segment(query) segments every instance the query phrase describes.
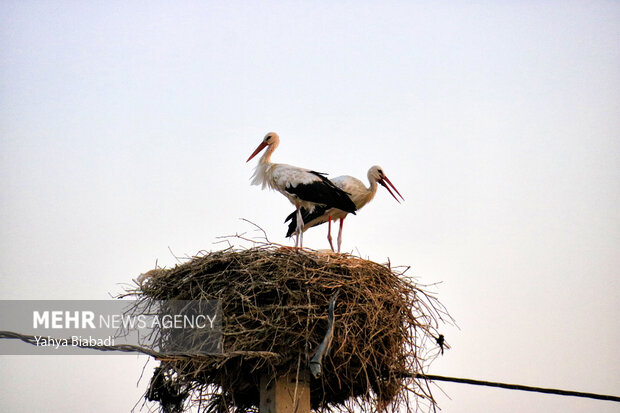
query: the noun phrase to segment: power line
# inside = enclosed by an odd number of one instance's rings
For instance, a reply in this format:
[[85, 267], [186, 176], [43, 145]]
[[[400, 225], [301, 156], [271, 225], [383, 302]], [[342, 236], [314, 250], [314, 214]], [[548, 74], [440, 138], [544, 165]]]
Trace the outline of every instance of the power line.
[[[417, 373], [403, 372], [398, 374], [404, 378], [412, 378], [423, 379], [429, 381], [439, 381], [500, 388], [514, 390], [542, 393], [565, 396], [570, 396], [617, 402], [620, 402], [620, 396], [607, 395], [538, 387], [487, 381], [463, 378], [450, 377]], [[164, 358], [167, 356], [147, 348], [134, 345], [113, 345], [109, 346], [87, 345], [80, 345], [77, 347], [106, 351], [139, 352], [157, 358]], [[0, 331], [0, 339], [17, 339], [32, 345], [37, 345], [35, 336], [22, 334], [8, 331]], [[257, 351], [251, 352], [238, 351], [227, 355], [237, 355], [265, 357], [265, 356], [278, 357], [279, 355], [274, 353]]]
[[618, 402], [620, 402], [620, 397], [616, 396], [591, 393], [557, 389], [521, 385], [487, 381], [463, 378], [448, 377], [436, 375], [421, 374], [405, 374], [406, 376], [433, 381], [439, 381], [460, 383], [473, 385], [493, 387], [515, 390], [534, 392], [558, 395], [579, 397]]
[[[146, 347], [130, 344], [105, 345], [85, 344], [76, 344], [71, 347], [76, 347], [107, 352], [108, 351], [131, 352], [145, 354], [157, 359], [169, 359], [174, 357], [183, 358], [188, 358], [194, 356], [194, 354], [184, 354], [180, 353], [172, 355], [158, 352]], [[211, 357], [226, 357], [237, 356], [254, 357], [273, 358], [277, 359], [281, 357], [277, 353], [266, 351], [234, 351], [225, 353], [214, 353]], [[9, 331], [0, 331], [0, 339], [16, 339], [32, 345], [38, 346], [37, 340], [37, 336], [31, 335], [26, 335]], [[62, 339], [47, 337], [46, 338], [55, 342], [72, 341], [69, 339]]]

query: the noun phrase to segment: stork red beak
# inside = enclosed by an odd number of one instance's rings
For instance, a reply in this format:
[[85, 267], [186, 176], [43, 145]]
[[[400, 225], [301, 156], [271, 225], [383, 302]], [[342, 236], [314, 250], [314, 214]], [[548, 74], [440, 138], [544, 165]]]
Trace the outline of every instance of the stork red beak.
[[249, 158], [247, 159], [246, 163], [248, 162], [259, 153], [267, 146], [267, 143], [263, 141], [259, 145]]
[[[387, 177], [383, 177], [382, 179], [378, 181], [381, 185], [385, 187], [388, 191], [396, 200], [396, 201], [400, 203], [400, 201], [394, 194], [391, 190], [390, 187], [400, 196], [403, 201], [405, 200], [396, 188]], [[390, 186], [386, 185], [386, 181], [388, 185]]]

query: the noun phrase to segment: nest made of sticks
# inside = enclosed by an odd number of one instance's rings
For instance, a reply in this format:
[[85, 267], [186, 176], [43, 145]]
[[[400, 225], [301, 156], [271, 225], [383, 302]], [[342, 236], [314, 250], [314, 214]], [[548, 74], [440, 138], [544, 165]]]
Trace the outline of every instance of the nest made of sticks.
[[[173, 268], [153, 270], [138, 286], [127, 294], [147, 303], [153, 300], [222, 300], [222, 320], [223, 354], [214, 356], [170, 357], [161, 361], [153, 381], [177, 390], [175, 404], [180, 396], [189, 396], [184, 405], [198, 404], [207, 412], [250, 412], [258, 410], [260, 376], [296, 374], [305, 368], [326, 334], [329, 301], [338, 292], [331, 349], [323, 361], [323, 375], [310, 381], [312, 408], [316, 411], [349, 411], [354, 404], [363, 411], [381, 409], [391, 404], [413, 412], [422, 399], [432, 406], [435, 402], [425, 381], [409, 375], [423, 372], [431, 358], [439, 353], [435, 340], [439, 323], [449, 316], [438, 300], [398, 269], [349, 255], [287, 248], [266, 242], [256, 243], [249, 249], [230, 248], [214, 252], [204, 252]], [[159, 400], [166, 412], [165, 401]]]

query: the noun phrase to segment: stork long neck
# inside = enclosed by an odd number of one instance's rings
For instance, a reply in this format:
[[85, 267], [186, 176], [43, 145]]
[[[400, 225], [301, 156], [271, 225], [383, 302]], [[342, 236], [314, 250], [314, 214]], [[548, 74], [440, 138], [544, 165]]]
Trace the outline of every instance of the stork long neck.
[[375, 196], [378, 186], [377, 182], [375, 179], [369, 178], [369, 181], [370, 185], [367, 189], [370, 197], [371, 199]]
[[274, 143], [270, 145], [269, 145], [259, 160], [259, 165], [269, 166], [271, 163], [271, 157], [273, 153], [278, 145], [278, 143]]
[[367, 190], [360, 205], [357, 205], [358, 209], [359, 209], [365, 205], [373, 199], [376, 193], [378, 185], [377, 186], [377, 181], [373, 179], [369, 176], [368, 179], [370, 184], [368, 188], [366, 188]]
[[263, 189], [268, 186], [273, 189], [274, 188], [273, 183], [271, 180], [272, 175], [269, 171], [272, 165], [271, 156], [277, 146], [277, 143], [267, 146], [265, 153], [261, 157], [256, 167], [255, 168], [251, 183], [253, 185], [260, 185]]

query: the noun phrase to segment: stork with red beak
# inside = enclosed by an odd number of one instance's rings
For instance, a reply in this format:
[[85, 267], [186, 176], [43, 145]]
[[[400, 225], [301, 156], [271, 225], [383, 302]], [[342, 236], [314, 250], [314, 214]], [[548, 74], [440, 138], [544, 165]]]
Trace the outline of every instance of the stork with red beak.
[[[403, 197], [387, 177], [380, 166], [373, 166], [369, 170], [367, 174], [370, 186], [366, 187], [359, 179], [349, 176], [340, 176], [331, 180], [335, 186], [349, 194], [358, 211], [374, 198], [377, 190], [377, 183], [385, 187], [392, 196], [400, 203], [400, 201], [392, 191], [390, 187], [397, 193], [404, 202]], [[320, 206], [311, 211], [302, 208], [301, 215], [304, 222], [303, 231], [320, 224], [328, 222], [328, 239], [332, 252], [334, 249], [331, 234], [331, 221], [340, 219], [339, 226], [339, 230], [337, 242], [337, 250], [340, 252], [342, 240], [342, 232], [344, 220], [348, 214], [346, 211], [332, 207]], [[286, 218], [285, 222], [291, 220], [286, 236], [289, 237], [298, 233], [299, 229], [299, 215], [296, 210]]]
[[330, 209], [334, 208], [355, 214], [356, 206], [347, 193], [326, 178], [324, 173], [289, 165], [272, 163], [271, 156], [279, 144], [279, 136], [274, 132], [269, 132], [246, 162], [248, 162], [263, 150], [267, 148], [256, 167], [251, 181], [251, 185], [261, 185], [263, 189], [268, 187], [279, 192], [288, 198], [291, 203], [296, 206], [296, 231], [297, 237], [295, 247], [303, 247], [303, 230], [304, 220], [302, 216], [302, 209], [312, 214], [317, 207]]

